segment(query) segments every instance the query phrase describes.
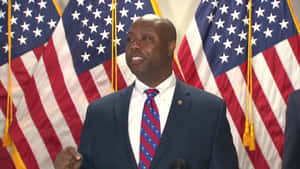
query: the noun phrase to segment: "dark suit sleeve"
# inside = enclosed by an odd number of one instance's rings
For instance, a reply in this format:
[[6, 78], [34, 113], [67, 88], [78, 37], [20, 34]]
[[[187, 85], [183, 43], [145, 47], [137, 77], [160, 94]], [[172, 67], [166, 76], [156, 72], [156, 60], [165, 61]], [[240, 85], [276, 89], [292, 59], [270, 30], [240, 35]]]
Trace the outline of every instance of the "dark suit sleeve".
[[300, 91], [297, 92], [293, 93], [292, 93], [289, 98], [286, 115], [286, 119], [285, 140], [284, 146], [283, 161], [283, 169], [299, 169], [300, 167], [300, 162], [299, 158], [300, 152], [300, 129], [299, 125], [300, 121], [300, 108], [299, 104], [300, 98]]
[[219, 117], [217, 121], [215, 135], [213, 146], [212, 154], [212, 158], [210, 164], [210, 169], [238, 169], [238, 164], [236, 151], [234, 146], [232, 137], [229, 124], [226, 117], [226, 107], [225, 102], [222, 103], [220, 107]]
[[88, 132], [92, 131], [91, 127], [92, 123], [93, 122], [91, 122], [93, 118], [92, 119], [91, 115], [92, 117], [91, 106], [90, 104], [87, 110], [87, 115], [84, 124], [81, 134], [80, 143], [80, 147], [79, 145], [78, 151], [82, 154], [83, 158], [83, 162], [81, 168], [82, 169], [94, 169], [93, 165], [92, 167], [92, 162], [90, 161], [92, 152], [92, 146], [91, 139], [92, 134]]

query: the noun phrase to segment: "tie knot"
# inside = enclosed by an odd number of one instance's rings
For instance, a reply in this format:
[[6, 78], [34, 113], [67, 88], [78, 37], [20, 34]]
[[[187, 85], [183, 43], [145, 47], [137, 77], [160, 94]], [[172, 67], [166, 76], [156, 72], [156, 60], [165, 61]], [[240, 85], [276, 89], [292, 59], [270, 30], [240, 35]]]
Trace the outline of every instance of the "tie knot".
[[152, 98], [156, 96], [159, 92], [157, 89], [148, 89], [146, 90], [145, 91], [146, 95], [147, 93], [148, 98]]

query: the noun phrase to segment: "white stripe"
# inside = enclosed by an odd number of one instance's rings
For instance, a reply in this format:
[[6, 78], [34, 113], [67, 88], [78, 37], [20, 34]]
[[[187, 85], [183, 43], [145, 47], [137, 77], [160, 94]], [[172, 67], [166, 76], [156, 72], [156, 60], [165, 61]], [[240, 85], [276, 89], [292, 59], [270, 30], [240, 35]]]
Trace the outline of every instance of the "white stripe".
[[84, 121], [87, 105], [88, 105], [88, 101], [82, 88], [78, 79], [77, 75], [73, 66], [73, 62], [72, 57], [70, 50], [68, 46], [68, 43], [65, 37], [66, 36], [64, 30], [62, 20], [60, 20], [53, 34], [53, 41], [55, 49], [58, 53], [57, 54], [60, 65], [59, 65], [63, 75], [65, 84], [67, 86], [68, 92], [80, 117], [82, 122]]
[[121, 72], [123, 77], [126, 82], [126, 84], [127, 86], [131, 84], [136, 78], [135, 76], [130, 70], [126, 63], [126, 57], [124, 52], [123, 55], [122, 53], [119, 57], [118, 55], [118, 64], [120, 71]]
[[272, 110], [274, 115], [279, 123], [280, 126], [283, 131], [285, 124], [285, 115], [286, 105], [284, 100], [282, 97], [281, 93], [276, 84], [275, 80], [274, 80], [271, 72], [270, 71], [262, 53], [259, 54], [253, 58], [253, 71], [254, 71], [256, 75], [260, 85]]
[[30, 52], [27, 52], [21, 56], [21, 60], [22, 60], [26, 69], [30, 76], [32, 76], [33, 72], [37, 69], [36, 68], [38, 61], [36, 57], [36, 56], [33, 51], [28, 51]]
[[97, 66], [90, 70], [90, 73], [99, 92], [101, 96], [102, 97], [111, 93], [111, 83], [104, 68], [102, 64], [98, 66]]
[[[186, 34], [186, 37], [191, 50], [192, 56], [193, 54], [194, 61], [197, 67], [197, 72], [205, 90], [215, 94], [221, 98], [221, 94], [214, 79], [214, 77], [210, 69], [208, 62], [207, 62], [205, 53], [204, 53], [202, 41], [195, 19], [193, 19], [191, 24]], [[254, 168], [242, 143], [241, 138], [237, 129], [235, 126], [234, 122], [233, 122], [229, 113], [227, 113], [227, 118], [229, 122], [233, 139], [237, 152], [239, 163], [239, 168], [245, 168], [249, 169]]]
[[[293, 53], [293, 51], [290, 45], [288, 40], [284, 40], [276, 45], [275, 47], [282, 64], [295, 90], [296, 89], [300, 89], [300, 66], [296, 58], [295, 53]], [[299, 57], [298, 55], [297, 57]]]
[[65, 147], [69, 145], [72, 146], [76, 146], [76, 144], [69, 128], [68, 124], [67, 124], [63, 115], [58, 105], [54, 95], [52, 89], [46, 70], [43, 58], [41, 58], [36, 70], [40, 70], [34, 73], [34, 78], [37, 88], [41, 101], [42, 104], [47, 116], [53, 127], [62, 145], [62, 147]]
[[[274, 144], [273, 143], [271, 138], [261, 118], [261, 117], [258, 112], [254, 103], [253, 104], [254, 123], [254, 127], [256, 138], [255, 136], [257, 143], [258, 144], [264, 156], [264, 157], [271, 169], [275, 169], [282, 165], [281, 164], [281, 158]], [[247, 99], [246, 92], [245, 92], [247, 87], [245, 82], [241, 71], [239, 67], [237, 67], [227, 72], [227, 76], [230, 82], [236, 96], [242, 109], [246, 117], [246, 102], [247, 104], [246, 97]]]
[[[20, 94], [21, 95], [13, 95], [13, 101], [16, 100], [20, 99], [21, 100], [19, 104], [15, 104], [17, 110], [16, 114], [16, 118], [18, 122], [19, 127], [21, 130], [34, 155], [37, 162], [39, 166], [44, 166], [42, 167], [51, 169], [54, 168], [51, 159], [50, 155], [34, 123], [29, 112], [25, 99], [24, 94], [22, 90], [19, 90]], [[16, 79], [14, 75], [12, 75], [12, 81], [14, 81], [17, 88], [20, 88], [20, 86]]]

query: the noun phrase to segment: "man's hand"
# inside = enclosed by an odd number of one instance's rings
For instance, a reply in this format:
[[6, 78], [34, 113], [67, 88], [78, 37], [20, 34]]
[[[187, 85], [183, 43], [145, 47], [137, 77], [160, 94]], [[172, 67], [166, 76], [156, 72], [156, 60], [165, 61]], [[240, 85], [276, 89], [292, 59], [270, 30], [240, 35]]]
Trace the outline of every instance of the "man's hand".
[[73, 147], [67, 147], [60, 151], [56, 157], [55, 164], [55, 169], [79, 169], [82, 163], [82, 157], [80, 153]]

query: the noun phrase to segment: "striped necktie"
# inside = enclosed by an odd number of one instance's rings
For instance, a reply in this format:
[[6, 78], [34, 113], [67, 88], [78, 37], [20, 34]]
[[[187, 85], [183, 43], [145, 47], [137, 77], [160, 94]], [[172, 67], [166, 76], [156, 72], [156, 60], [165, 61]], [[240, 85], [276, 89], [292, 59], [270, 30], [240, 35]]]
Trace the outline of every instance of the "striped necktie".
[[160, 136], [160, 123], [158, 109], [155, 103], [154, 98], [158, 93], [159, 91], [156, 89], [148, 89], [144, 91], [147, 95], [147, 98], [145, 102], [143, 111], [142, 120], [141, 132], [140, 139], [140, 156], [139, 169], [149, 169], [152, 160], [154, 156], [156, 150], [159, 144]]

